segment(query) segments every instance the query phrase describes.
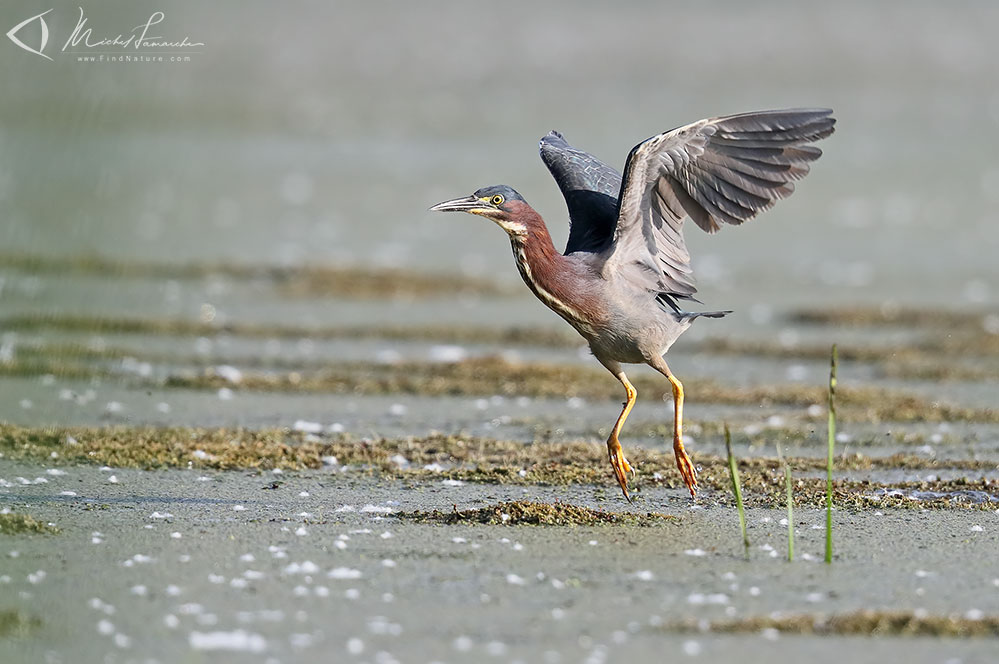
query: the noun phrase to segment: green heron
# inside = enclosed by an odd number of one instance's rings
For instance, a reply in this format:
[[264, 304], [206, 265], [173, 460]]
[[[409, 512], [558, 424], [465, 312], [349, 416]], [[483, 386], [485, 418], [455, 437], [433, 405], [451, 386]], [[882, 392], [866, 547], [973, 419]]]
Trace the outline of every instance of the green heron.
[[678, 469], [692, 497], [696, 496], [696, 470], [682, 445], [683, 386], [664, 361], [664, 354], [697, 317], [721, 318], [730, 311], [690, 312], [680, 307], [680, 300], [697, 301], [689, 255], [682, 232], [687, 217], [708, 234], [718, 232], [722, 223], [740, 225], [794, 192], [793, 182], [804, 177], [822, 151], [808, 144], [833, 134], [835, 122], [829, 109], [794, 109], [754, 112], [702, 120], [652, 137], [632, 148], [622, 175], [592, 155], [570, 146], [559, 132], [552, 131], [540, 141], [540, 155], [563, 193], [569, 212], [570, 230], [564, 254], [557, 252], [542, 217], [513, 189], [505, 185], [485, 187], [466, 197], [439, 203], [430, 210], [466, 212], [491, 219], [508, 233], [519, 272], [530, 290], [548, 307], [568, 322], [587, 341], [594, 357], [623, 384], [627, 398], [607, 440], [609, 459], [619, 485], [629, 501], [627, 473], [635, 474], [617, 439], [638, 395], [621, 365], [646, 363], [671, 382], [674, 405], [673, 447]]

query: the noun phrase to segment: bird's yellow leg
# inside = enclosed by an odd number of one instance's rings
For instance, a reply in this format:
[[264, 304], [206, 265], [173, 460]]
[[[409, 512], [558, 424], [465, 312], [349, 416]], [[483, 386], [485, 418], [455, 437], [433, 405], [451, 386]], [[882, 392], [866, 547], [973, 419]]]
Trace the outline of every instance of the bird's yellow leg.
[[614, 373], [626, 390], [626, 400], [619, 416], [607, 441], [609, 459], [616, 478], [626, 498], [630, 501], [627, 483], [627, 473], [634, 475], [634, 471], [624, 455], [618, 436], [637, 398], [637, 392], [625, 375], [623, 371], [619, 371]]
[[684, 396], [683, 386], [679, 380], [670, 373], [665, 373], [672, 386], [674, 402], [674, 425], [673, 446], [677, 465], [681, 475], [692, 497], [696, 496], [697, 487], [696, 470], [690, 458], [686, 452], [682, 440], [682, 416]]

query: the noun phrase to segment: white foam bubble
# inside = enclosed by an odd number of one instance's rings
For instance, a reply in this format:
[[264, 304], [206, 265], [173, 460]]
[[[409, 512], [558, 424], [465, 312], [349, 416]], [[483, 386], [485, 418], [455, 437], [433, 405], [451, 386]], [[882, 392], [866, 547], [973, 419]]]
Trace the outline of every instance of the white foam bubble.
[[193, 650], [214, 651], [225, 651], [259, 653], [265, 651], [267, 646], [266, 640], [262, 635], [239, 629], [232, 631], [200, 632], [194, 631], [189, 634], [189, 645]]

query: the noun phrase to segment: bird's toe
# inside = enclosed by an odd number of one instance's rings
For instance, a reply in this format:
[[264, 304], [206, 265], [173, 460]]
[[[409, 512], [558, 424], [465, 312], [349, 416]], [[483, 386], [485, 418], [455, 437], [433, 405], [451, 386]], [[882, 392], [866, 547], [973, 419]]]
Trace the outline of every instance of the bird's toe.
[[627, 476], [630, 472], [633, 478], [636, 472], [626, 458], [620, 445], [615, 439], [608, 442], [608, 456], [615, 476], [619, 484], [626, 499], [631, 500], [628, 489]]
[[696, 496], [698, 485], [696, 477], [697, 473], [696, 469], [681, 442], [674, 443], [674, 450], [678, 469], [684, 482], [690, 493], [692, 498]]

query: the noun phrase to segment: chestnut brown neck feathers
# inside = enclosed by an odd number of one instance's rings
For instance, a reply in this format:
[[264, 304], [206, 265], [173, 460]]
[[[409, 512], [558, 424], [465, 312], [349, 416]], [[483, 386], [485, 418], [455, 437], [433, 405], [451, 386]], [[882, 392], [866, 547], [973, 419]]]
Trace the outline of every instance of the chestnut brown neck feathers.
[[594, 323], [600, 324], [602, 317], [591, 292], [579, 285], [588, 283], [579, 273], [580, 266], [571, 261], [556, 250], [546, 226], [540, 215], [526, 203], [512, 200], [508, 205], [516, 222], [507, 229], [518, 269], [525, 283], [542, 302], [582, 333], [592, 332]]

